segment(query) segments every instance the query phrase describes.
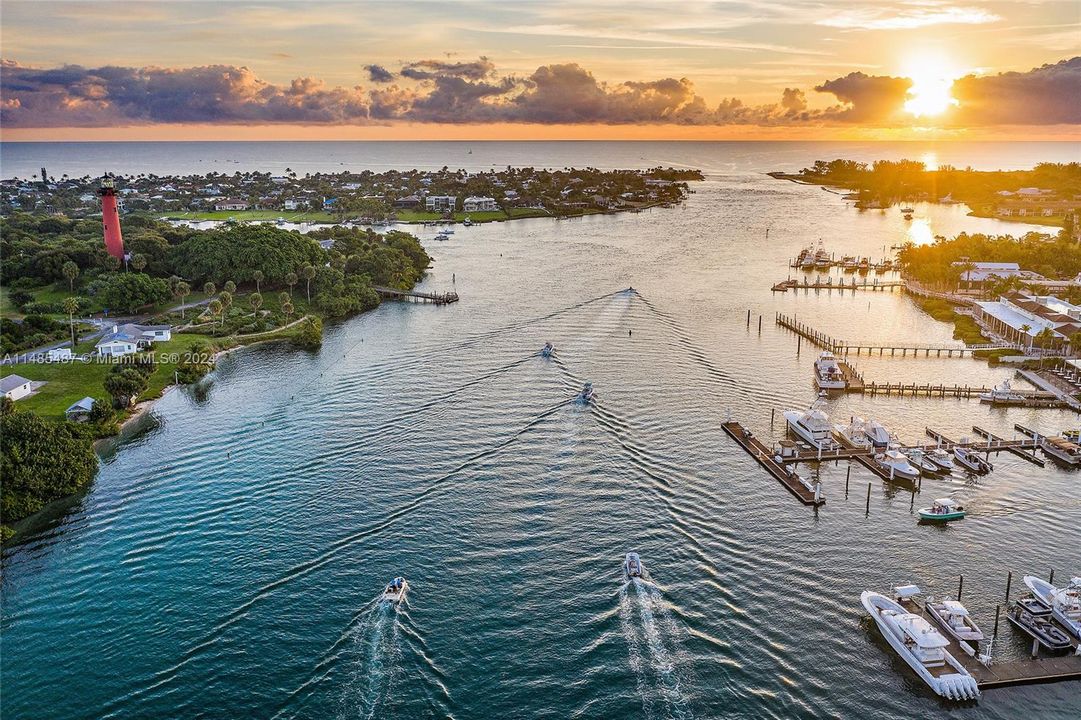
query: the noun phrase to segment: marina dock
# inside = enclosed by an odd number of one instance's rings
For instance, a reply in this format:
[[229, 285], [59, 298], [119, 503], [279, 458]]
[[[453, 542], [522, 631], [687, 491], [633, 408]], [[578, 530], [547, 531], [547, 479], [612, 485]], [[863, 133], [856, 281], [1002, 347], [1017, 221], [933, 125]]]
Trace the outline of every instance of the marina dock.
[[927, 358], [932, 352], [938, 357], [964, 357], [967, 353], [970, 357], [975, 351], [1005, 348], [1011, 346], [1001, 343], [992, 343], [976, 345], [964, 345], [960, 346], [937, 344], [882, 344], [871, 342], [855, 342], [833, 337], [782, 313], [777, 313], [775, 317], [776, 324], [794, 332], [816, 345], [832, 352], [839, 357], [854, 354], [858, 356], [864, 352], [871, 356], [876, 350], [881, 357], [888, 350], [891, 356], [895, 356], [900, 351], [903, 358], [909, 356], [915, 357], [922, 353]]
[[[1017, 685], [1055, 682], [1081, 679], [1081, 656], [1070, 654], [1037, 656], [1010, 662], [985, 665], [959, 647], [959, 642], [944, 634], [949, 643], [947, 650], [975, 679], [979, 687], [983, 690]], [[930, 617], [922, 603], [909, 599], [898, 601], [907, 611], [920, 615], [937, 628], [937, 623]], [[1077, 652], [1078, 642], [1072, 637], [1072, 651]]]
[[889, 290], [906, 287], [904, 281], [898, 280], [885, 280], [875, 279], [869, 282], [865, 280], [858, 283], [854, 277], [851, 282], [834, 282], [831, 277], [825, 281], [817, 280], [813, 282], [805, 280], [797, 280], [792, 278], [774, 284], [771, 289], [775, 292], [786, 292], [790, 289], [795, 290], [834, 290], [845, 291], [868, 290], [872, 291], [883, 290]]
[[[1035, 451], [1029, 452], [1019, 447], [1006, 447], [1007, 451], [1040, 467], [1045, 467], [1045, 461], [1035, 455]], [[989, 440], [1002, 442], [1007, 440], [998, 436], [978, 426], [973, 426], [973, 432]]]
[[821, 492], [816, 493], [802, 483], [796, 475], [788, 470], [782, 463], [778, 463], [774, 458], [773, 451], [756, 438], [750, 431], [737, 421], [725, 421], [722, 426], [726, 433], [731, 437], [777, 480], [805, 505], [819, 506], [825, 503], [825, 499], [821, 496]]

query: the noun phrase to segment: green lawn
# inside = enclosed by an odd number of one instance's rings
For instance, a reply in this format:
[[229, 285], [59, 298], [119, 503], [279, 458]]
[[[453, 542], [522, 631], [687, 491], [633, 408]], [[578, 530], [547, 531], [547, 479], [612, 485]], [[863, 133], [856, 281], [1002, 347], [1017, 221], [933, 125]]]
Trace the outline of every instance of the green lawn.
[[[107, 397], [103, 383], [112, 366], [106, 362], [95, 362], [85, 363], [77, 361], [69, 363], [23, 363], [3, 367], [2, 375], [17, 374], [35, 381], [48, 381], [34, 396], [17, 401], [16, 408], [30, 410], [50, 419], [62, 419], [64, 411], [72, 404], [86, 396], [97, 397]], [[159, 363], [157, 370], [150, 378], [150, 384], [146, 392], [140, 397], [140, 401], [158, 397], [166, 386], [173, 382], [173, 374], [177, 364], [168, 355], [184, 353], [194, 341], [206, 341], [205, 336], [183, 333], [174, 335], [172, 341], [154, 344], [153, 353], [160, 360], [164, 354], [167, 361]]]
[[165, 218], [197, 221], [208, 220], [223, 220], [234, 219], [238, 221], [272, 221], [282, 218], [288, 222], [330, 223], [337, 222], [336, 216], [325, 212], [265, 210], [245, 210], [243, 211], [214, 211], [198, 212], [192, 211], [176, 213], [169, 213]]

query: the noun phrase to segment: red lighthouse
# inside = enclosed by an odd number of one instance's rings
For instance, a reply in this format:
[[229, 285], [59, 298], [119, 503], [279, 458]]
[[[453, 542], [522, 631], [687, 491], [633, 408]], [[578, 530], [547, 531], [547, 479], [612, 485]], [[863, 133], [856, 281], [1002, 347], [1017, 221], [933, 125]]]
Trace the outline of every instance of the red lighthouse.
[[102, 214], [105, 245], [108, 253], [122, 261], [124, 257], [124, 249], [119, 217], [115, 185], [112, 177], [105, 177], [102, 181], [99, 193], [102, 199]]

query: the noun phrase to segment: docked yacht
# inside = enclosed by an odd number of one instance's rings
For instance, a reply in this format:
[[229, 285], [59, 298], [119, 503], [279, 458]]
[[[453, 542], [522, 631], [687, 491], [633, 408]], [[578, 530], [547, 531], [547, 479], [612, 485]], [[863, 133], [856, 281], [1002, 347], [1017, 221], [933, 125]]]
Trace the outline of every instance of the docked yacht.
[[862, 417], [856, 416], [852, 416], [849, 426], [835, 425], [835, 432], [842, 445], [849, 447], [863, 449], [872, 449], [871, 442], [864, 432], [864, 427], [867, 423]]
[[989, 473], [993, 468], [992, 464], [980, 456], [976, 449], [960, 446], [955, 446], [953, 449], [954, 456], [958, 463], [968, 470], [977, 474], [984, 475]]
[[1025, 404], [1026, 398], [1012, 389], [1010, 381], [1007, 379], [994, 386], [990, 392], [979, 394], [980, 402], [998, 406], [1016, 406]]
[[972, 619], [966, 608], [958, 601], [947, 599], [939, 602], [928, 597], [926, 604], [926, 610], [933, 620], [945, 630], [946, 634], [958, 641], [968, 642], [975, 645], [985, 638], [983, 633]]
[[863, 432], [874, 448], [887, 448], [893, 440], [893, 438], [889, 431], [881, 424], [873, 420], [869, 420], [864, 423]]
[[1063, 588], [1058, 588], [1048, 582], [1033, 576], [1024, 576], [1024, 583], [1032, 592], [1036, 599], [1051, 610], [1052, 617], [1058, 622], [1071, 634], [1081, 640], [1081, 577], [1073, 577], [1068, 585]]
[[832, 438], [832, 428], [827, 414], [822, 408], [822, 401], [817, 399], [808, 411], [795, 410], [788, 410], [783, 413], [788, 426], [796, 435], [816, 449], [829, 450], [834, 448], [835, 444]]
[[846, 256], [842, 258], [841, 265], [843, 272], [848, 273], [855, 272], [858, 267], [858, 259], [854, 256]]
[[403, 577], [395, 577], [386, 587], [382, 595], [382, 600], [398, 603], [404, 598], [408, 585]]
[[816, 385], [821, 390], [843, 390], [846, 386], [845, 377], [836, 358], [832, 352], [824, 350], [814, 364]]
[[1051, 456], [1056, 459], [1071, 465], [1076, 465], [1081, 464], [1081, 446], [1075, 441], [1071, 441], [1063, 437], [1040, 437], [1040, 445], [1046, 454]]
[[942, 448], [937, 447], [925, 454], [925, 457], [938, 466], [940, 472], [949, 473], [955, 468], [951, 454]]
[[550, 342], [546, 342], [540, 353], [542, 357], [549, 358], [554, 351], [554, 345]]
[[926, 451], [922, 449], [912, 449], [905, 452], [911, 464], [919, 470], [922, 475], [936, 475], [944, 472], [940, 466], [930, 458], [930, 451]]
[[1018, 628], [1038, 641], [1047, 648], [1053, 650], [1061, 650], [1070, 648], [1072, 644], [1069, 636], [1051, 622], [1048, 611], [1044, 608], [1044, 612], [1033, 612], [1030, 605], [1026, 605], [1020, 600], [1007, 611], [1007, 619]]
[[625, 576], [628, 580], [632, 578], [642, 578], [644, 571], [638, 553], [631, 552], [626, 555], [624, 563], [624, 572]]
[[594, 391], [593, 384], [587, 380], [584, 384], [582, 389], [577, 398], [580, 403], [588, 403], [592, 401], [594, 397]]
[[966, 700], [979, 698], [980, 693], [976, 680], [947, 650], [950, 642], [924, 618], [908, 611], [895, 601], [878, 593], [866, 591], [861, 594], [861, 603], [876, 623], [880, 631], [889, 644], [938, 695], [955, 700]]
[[869, 258], [865, 257], [860, 259], [857, 269], [862, 274], [867, 274], [870, 269], [870, 262]]
[[919, 469], [910, 463], [908, 457], [896, 449], [890, 448], [884, 452], [876, 454], [873, 459], [884, 471], [890, 475], [891, 479], [896, 478], [910, 480], [914, 480], [920, 478], [920, 473]]
[[955, 501], [950, 498], [942, 498], [934, 501], [931, 507], [918, 509], [918, 513], [921, 521], [932, 522], [948, 522], [963, 519], [966, 514], [963, 507]]

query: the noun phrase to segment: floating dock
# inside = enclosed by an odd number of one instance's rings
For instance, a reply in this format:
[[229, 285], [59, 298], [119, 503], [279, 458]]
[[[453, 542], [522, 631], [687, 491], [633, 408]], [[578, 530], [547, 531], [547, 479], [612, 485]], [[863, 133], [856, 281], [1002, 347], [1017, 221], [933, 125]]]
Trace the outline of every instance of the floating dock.
[[817, 507], [825, 503], [820, 491], [816, 493], [801, 482], [797, 475], [775, 460], [773, 451], [756, 438], [750, 431], [737, 421], [726, 421], [722, 426], [726, 433], [731, 437], [776, 479], [804, 504]]
[[[948, 652], [963, 665], [974, 678], [981, 689], [988, 689], [1018, 685], [1055, 682], [1081, 679], [1081, 656], [1070, 654], [1035, 657], [1004, 663], [992, 663], [987, 667], [960, 648], [956, 640], [942, 633], [949, 642]], [[898, 602], [907, 610], [926, 618], [934, 627], [939, 628], [937, 624], [927, 613], [923, 603], [909, 599], [903, 599]], [[1071, 637], [1073, 653], [1077, 651], [1078, 644], [1076, 638]]]

